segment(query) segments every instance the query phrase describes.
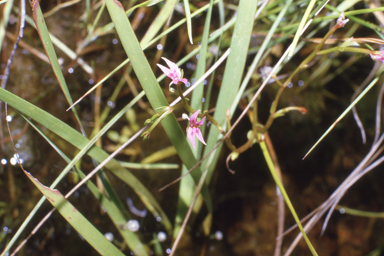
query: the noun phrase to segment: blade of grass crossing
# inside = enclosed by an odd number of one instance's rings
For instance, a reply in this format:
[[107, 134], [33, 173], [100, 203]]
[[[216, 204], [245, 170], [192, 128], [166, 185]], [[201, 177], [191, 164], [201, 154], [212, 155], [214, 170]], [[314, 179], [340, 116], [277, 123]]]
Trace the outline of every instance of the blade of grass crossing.
[[187, 31], [189, 39], [191, 44], [193, 44], [192, 31], [192, 25], [191, 14], [189, 4], [189, 0], [183, 0], [185, 13], [187, 21]]
[[[88, 180], [85, 184], [94, 196], [100, 203], [105, 209], [118, 231], [124, 239], [129, 248], [137, 255], [148, 255], [146, 250], [143, 245], [140, 241], [139, 237], [133, 232], [128, 229], [121, 228], [122, 225], [125, 225], [129, 218], [129, 214], [123, 209], [117, 205], [121, 204], [120, 200], [117, 197], [112, 187], [109, 182], [103, 182], [104, 187], [108, 192], [109, 195], [115, 194], [114, 196], [109, 196], [110, 199], [107, 198], [102, 194], [94, 183]], [[21, 114], [24, 119], [45, 139], [66, 162], [70, 164], [71, 160], [53, 143], [48, 139], [46, 135], [31, 122], [28, 118]], [[31, 213], [36, 212], [44, 201], [45, 201], [46, 197], [44, 196], [38, 203], [34, 208]], [[82, 179], [86, 176], [79, 168], [76, 171]], [[50, 187], [52, 190], [55, 186], [51, 185]], [[103, 181], [106, 180], [100, 175]], [[116, 197], [117, 199], [119, 202], [116, 202]]]
[[307, 236], [296, 213], [292, 204], [276, 171], [273, 161], [266, 145], [265, 141], [263, 141], [259, 143], [259, 144], [262, 150], [263, 154], [271, 173], [274, 180], [284, 198], [284, 199], [294, 218], [306, 242], [312, 254], [312, 255], [316, 256], [318, 255]]
[[67, 201], [64, 197], [58, 190], [51, 189], [43, 185], [35, 178], [29, 173], [25, 172], [28, 177], [42, 193], [46, 196], [49, 201], [60, 213], [73, 228], [99, 253], [103, 255], [119, 256], [118, 255], [124, 256], [124, 254], [119, 250], [100, 233], [69, 201]]
[[[6, 31], [7, 23], [8, 25], [9, 18], [12, 8], [13, 4], [13, 0], [8, 0], [5, 4], [3, 9], [1, 10], [3, 11], [2, 16], [0, 23], [0, 45], [2, 46]], [[2, 47], [0, 47], [0, 52], [1, 54]]]
[[[106, 3], [109, 12], [123, 46], [127, 54], [131, 61], [133, 68], [140, 83], [143, 88], [153, 109], [169, 105], [160, 87], [142, 50], [130, 23], [125, 14], [123, 8], [119, 2], [115, 0], [107, 0]], [[169, 115], [161, 122], [168, 136], [175, 147], [183, 163], [189, 168], [193, 167], [197, 162], [190, 148], [183, 132], [174, 115]], [[208, 189], [206, 185], [203, 186], [202, 193], [209, 211], [212, 211], [212, 205]], [[202, 171], [198, 169], [190, 174], [194, 177], [195, 183], [198, 183]]]
[[292, 43], [292, 47], [290, 52], [288, 56], [289, 60], [292, 57], [299, 39], [301, 33], [305, 25], [312, 10], [316, 2], [316, 0], [311, 0], [302, 18], [297, 31], [294, 38]]
[[241, 84], [239, 92], [236, 96], [231, 108], [231, 116], [234, 113], [249, 81], [254, 71], [258, 65], [261, 58], [265, 52], [266, 49], [271, 39], [277, 28], [291, 4], [293, 0], [290, 0], [286, 1], [283, 7], [275, 21], [271, 27], [261, 46], [249, 68], [247, 73]]
[[[48, 56], [52, 67], [58, 81], [67, 100], [70, 106], [73, 104], [70, 94], [58, 61], [57, 56], [55, 51], [44, 19], [43, 14], [40, 8], [39, 1], [34, 1], [32, 10], [33, 12], [33, 16], [41, 41]], [[79, 124], [83, 133], [84, 130], [76, 110], [73, 108], [73, 112]]]
[[[239, 4], [238, 12], [233, 34], [231, 44], [231, 51], [228, 58], [225, 69], [222, 83], [219, 94], [214, 117], [217, 122], [221, 125], [223, 125], [226, 119], [226, 110], [230, 108], [239, 88], [246, 61], [248, 49], [252, 31], [255, 12], [256, 14], [257, 1], [251, 0], [241, 0]], [[207, 145], [204, 150], [204, 155], [211, 151], [216, 143], [219, 135], [219, 132], [216, 127], [211, 127], [210, 132], [209, 130]], [[209, 167], [207, 164], [208, 160], [205, 160], [202, 165], [204, 169]], [[208, 181], [209, 181], [213, 173], [208, 173], [207, 176]]]
[[[187, 176], [180, 181], [177, 214], [175, 219], [174, 230], [173, 234], [175, 239], [178, 234], [181, 226], [186, 215], [188, 211], [188, 207], [192, 202], [194, 198], [194, 192], [196, 187], [191, 176]], [[213, 5], [213, 0], [211, 0], [206, 17], [202, 39], [201, 47], [199, 53], [199, 57], [196, 70], [195, 77], [197, 79], [202, 76], [205, 72], [206, 68], [206, 54], [208, 47], [208, 41], [209, 31], [211, 20], [211, 16]], [[204, 86], [201, 82], [193, 91], [191, 99], [191, 107], [196, 110], [201, 109], [202, 107], [202, 101], [204, 90]], [[202, 144], [198, 143], [196, 149], [194, 152], [195, 157], [199, 160], [202, 148]], [[182, 176], [188, 171], [187, 167], [183, 165], [182, 170]]]
[[[86, 147], [89, 140], [83, 136], [78, 132], [60, 120], [30, 103], [5, 90], [0, 88], [0, 100], [7, 103], [15, 109], [38, 122], [65, 140], [81, 150]], [[148, 210], [152, 212], [155, 217], [159, 216], [162, 220], [161, 221], [167, 230], [171, 230], [172, 226], [170, 222], [160, 206], [149, 191], [145, 187], [133, 174], [121, 166], [117, 160], [111, 159], [105, 166], [115, 175], [130, 186], [137, 194], [148, 209]], [[87, 152], [87, 154], [99, 162], [103, 162], [109, 155], [103, 150], [93, 145]], [[137, 95], [138, 98], [143, 95]]]
[[168, 20], [172, 13], [176, 4], [178, 3], [178, 0], [167, 0], [157, 16], [156, 17], [151, 24], [149, 28], [144, 36], [141, 41], [141, 45], [145, 45], [160, 31], [167, 20]]

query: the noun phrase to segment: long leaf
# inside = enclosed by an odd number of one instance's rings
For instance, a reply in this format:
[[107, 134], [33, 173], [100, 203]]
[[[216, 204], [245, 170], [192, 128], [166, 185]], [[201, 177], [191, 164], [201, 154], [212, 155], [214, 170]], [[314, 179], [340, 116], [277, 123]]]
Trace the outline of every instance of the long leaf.
[[[30, 103], [9, 92], [6, 90], [0, 88], [0, 100], [7, 103], [20, 112], [33, 119], [61, 137], [65, 140], [81, 150], [89, 143], [89, 140], [83, 136], [78, 132], [60, 120]], [[150, 211], [157, 217], [157, 216], [161, 217], [161, 221], [167, 230], [171, 230], [172, 226], [169, 220], [157, 202], [152, 195], [138, 179], [130, 172], [121, 166], [117, 160], [113, 159], [105, 165], [112, 173], [130, 186], [140, 198], [148, 209]], [[103, 150], [95, 146], [94, 146], [86, 153], [99, 162], [103, 162], [109, 155]]]
[[[134, 70], [143, 89], [153, 109], [169, 105], [160, 87], [142, 50], [134, 32], [121, 4], [121, 3], [115, 0], [106, 0], [106, 4], [112, 20], [114, 22], [116, 30], [127, 54], [131, 61]], [[169, 115], [161, 122], [167, 134], [183, 162], [188, 168], [192, 168], [197, 162], [188, 144], [185, 136], [174, 115]], [[201, 192], [209, 211], [212, 211], [212, 205], [208, 189], [205, 184]], [[198, 169], [191, 173], [191, 174], [196, 184], [198, 183], [201, 173], [200, 169]]]
[[112, 256], [125, 255], [119, 250], [102, 235], [81, 213], [68, 201], [64, 197], [59, 191], [55, 189], [51, 189], [43, 185], [29, 173], [25, 172], [28, 177], [42, 193], [46, 196], [48, 200], [60, 213], [73, 228], [96, 250], [102, 255], [110, 255]]
[[[58, 61], [57, 56], [52, 43], [40, 6], [38, 1], [34, 1], [32, 9], [33, 13], [33, 17], [42, 43], [47, 54], [54, 72], [64, 94], [69, 104], [70, 105], [74, 104], [71, 97], [65, 80]], [[74, 107], [73, 112], [79, 124], [82, 131], [84, 130], [75, 108]]]
[[[219, 94], [215, 113], [213, 117], [220, 125], [224, 124], [226, 117], [226, 110], [230, 108], [239, 88], [244, 69], [247, 56], [248, 48], [251, 36], [256, 9], [257, 5], [257, 1], [251, 0], [240, 0], [237, 17], [231, 43], [231, 52], [228, 58], [224, 73], [223, 80]], [[211, 127], [208, 137], [207, 144], [204, 151], [204, 155], [208, 154], [213, 148], [217, 141], [219, 134], [217, 127]], [[209, 161], [205, 160], [202, 165], [204, 169], [210, 167], [206, 165]], [[207, 176], [208, 182], [212, 176], [212, 171]]]

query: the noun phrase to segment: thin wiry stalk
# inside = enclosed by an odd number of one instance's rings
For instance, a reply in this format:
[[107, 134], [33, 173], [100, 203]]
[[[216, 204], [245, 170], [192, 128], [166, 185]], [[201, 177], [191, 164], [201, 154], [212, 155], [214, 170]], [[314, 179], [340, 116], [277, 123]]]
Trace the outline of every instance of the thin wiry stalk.
[[[381, 65], [380, 63], [375, 62], [375, 63], [371, 71], [366, 78], [361, 84], [355, 91], [351, 98], [351, 102], [353, 102], [356, 98], [368, 84], [373, 78], [377, 72], [377, 71]], [[361, 132], [362, 139], [362, 143], [365, 144], [366, 142], [366, 135], [364, 127], [361, 121], [357, 112], [356, 106], [353, 106], [352, 110], [354, 118]]]
[[381, 120], [382, 108], [382, 104], [384, 93], [384, 82], [381, 87], [379, 92], [378, 97], [376, 108], [376, 117], [375, 132], [375, 136], [373, 142], [376, 143], [379, 137], [380, 132], [381, 128]]
[[[350, 182], [357, 176], [366, 169], [368, 164], [372, 161], [372, 158], [376, 153], [378, 149], [384, 140], [384, 133], [378, 141], [374, 143], [372, 147], [366, 156], [355, 169], [343, 182], [324, 203], [310, 214], [315, 214], [308, 222], [304, 227], [305, 232], [308, 232], [320, 219], [334, 204], [335, 201], [337, 205], [339, 194], [344, 194], [346, 190], [345, 191], [345, 187], [349, 188], [351, 186]], [[286, 252], [283, 256], [289, 256], [297, 245], [299, 241], [300, 241], [302, 237], [301, 233], [299, 233]], [[325, 227], [323, 224], [323, 230]]]

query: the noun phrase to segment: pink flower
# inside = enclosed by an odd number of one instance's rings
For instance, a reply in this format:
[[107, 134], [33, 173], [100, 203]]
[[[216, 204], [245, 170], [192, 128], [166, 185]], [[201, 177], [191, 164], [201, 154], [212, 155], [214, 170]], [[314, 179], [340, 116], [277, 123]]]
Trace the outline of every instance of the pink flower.
[[199, 128], [199, 126], [201, 126], [205, 120], [205, 117], [198, 122], [196, 120], [200, 110], [196, 110], [191, 116], [189, 120], [190, 123], [188, 127], [187, 128], [187, 137], [192, 145], [192, 146], [196, 151], [195, 139], [195, 135], [205, 146], [206, 144], [206, 143]]
[[370, 55], [373, 60], [381, 63], [384, 63], [384, 51], [373, 51]]
[[180, 82], [182, 82], [185, 84], [187, 84], [188, 80], [186, 78], [182, 78], [181, 70], [178, 67], [175, 63], [163, 57], [161, 58], [166, 62], [170, 69], [169, 69], [164, 66], [160, 64], [157, 64], [157, 65], [168, 77], [172, 79], [171, 85], [172, 83], [176, 85]]
[[337, 22], [335, 26], [335, 27], [340, 28], [345, 26], [345, 25], [349, 20], [350, 19], [345, 19], [344, 12], [342, 13], [341, 14], [337, 20]]

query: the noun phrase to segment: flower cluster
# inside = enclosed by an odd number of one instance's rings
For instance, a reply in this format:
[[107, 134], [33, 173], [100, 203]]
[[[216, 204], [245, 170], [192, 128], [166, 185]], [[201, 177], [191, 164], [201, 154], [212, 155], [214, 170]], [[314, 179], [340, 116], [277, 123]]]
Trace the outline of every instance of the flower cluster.
[[[186, 117], [189, 121], [189, 125], [187, 128], [187, 137], [191, 144], [196, 151], [195, 136], [196, 136], [200, 142], [201, 142], [206, 145], [206, 144], [203, 137], [201, 132], [199, 126], [203, 125], [204, 122], [206, 117], [205, 117], [199, 121], [197, 121], [198, 113], [199, 115], [200, 110], [197, 110], [192, 114], [190, 118]], [[189, 81], [185, 78], [183, 78], [183, 72], [177, 65], [177, 64], [163, 57], [162, 59], [166, 62], [169, 68], [169, 69], [164, 66], [160, 64], [156, 64], [164, 73], [166, 75], [172, 80], [170, 84], [170, 86], [173, 84], [178, 85], [179, 81], [185, 84]]]

